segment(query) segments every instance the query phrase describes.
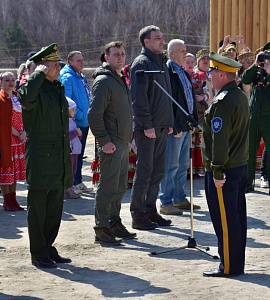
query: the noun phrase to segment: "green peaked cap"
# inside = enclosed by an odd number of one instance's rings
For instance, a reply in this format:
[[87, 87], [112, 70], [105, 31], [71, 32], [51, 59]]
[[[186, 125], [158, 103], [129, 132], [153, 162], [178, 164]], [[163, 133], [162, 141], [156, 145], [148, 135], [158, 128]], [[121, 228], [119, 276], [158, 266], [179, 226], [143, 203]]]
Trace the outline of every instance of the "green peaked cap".
[[55, 43], [43, 48], [30, 58], [29, 60], [33, 61], [36, 63], [40, 62], [41, 61], [61, 61], [61, 59], [59, 56], [58, 51], [58, 47], [56, 43]]

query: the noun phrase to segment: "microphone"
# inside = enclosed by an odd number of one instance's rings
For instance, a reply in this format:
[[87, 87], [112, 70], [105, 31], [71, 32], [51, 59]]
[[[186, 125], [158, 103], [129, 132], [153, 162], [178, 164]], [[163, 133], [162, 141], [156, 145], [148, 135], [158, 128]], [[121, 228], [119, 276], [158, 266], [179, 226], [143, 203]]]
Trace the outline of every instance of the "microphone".
[[151, 76], [155, 75], [164, 74], [164, 71], [159, 70], [153, 71], [147, 71], [141, 70], [137, 70], [135, 73], [136, 76], [138, 77]]

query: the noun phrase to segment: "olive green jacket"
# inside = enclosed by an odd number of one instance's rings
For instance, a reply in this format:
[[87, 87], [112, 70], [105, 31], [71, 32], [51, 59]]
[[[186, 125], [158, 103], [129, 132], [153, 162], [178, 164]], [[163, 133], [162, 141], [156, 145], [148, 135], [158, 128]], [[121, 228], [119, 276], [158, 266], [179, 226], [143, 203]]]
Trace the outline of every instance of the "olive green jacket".
[[248, 142], [249, 120], [249, 111], [247, 98], [237, 85], [235, 81], [231, 81], [222, 88], [215, 97], [211, 106], [205, 113], [203, 128], [202, 153], [204, 166], [207, 171], [213, 171], [214, 179], [223, 180], [223, 173], [226, 169], [238, 167], [246, 164], [248, 159]]
[[117, 141], [123, 144], [128, 143], [132, 137], [132, 107], [130, 91], [125, 81], [124, 77], [120, 77], [106, 62], [101, 67], [97, 68], [93, 76], [95, 79], [92, 90], [92, 101], [88, 113], [88, 121], [90, 128], [98, 143], [102, 146], [110, 142]]
[[69, 135], [68, 131], [69, 127], [69, 119], [68, 104], [64, 92], [64, 87], [57, 79], [53, 82], [46, 79], [43, 71], [36, 71], [27, 79], [29, 80], [18, 89], [18, 99], [23, 107], [22, 112], [24, 127], [27, 134], [27, 138], [25, 151], [26, 171], [28, 189], [39, 189], [54, 190], [61, 189], [72, 186], [71, 162], [70, 157]]
[[[256, 87], [258, 83], [258, 73], [259, 67], [258, 67], [254, 64], [246, 70], [241, 76], [241, 79], [242, 83], [247, 84], [252, 84], [252, 90], [249, 101], [250, 108], [252, 104], [251, 112], [251, 116], [258, 116], [259, 111], [260, 112], [260, 116], [264, 117], [265, 116], [270, 116], [270, 75], [265, 74], [264, 82], [263, 83], [266, 87], [259, 88], [258, 86], [259, 91], [256, 92]], [[259, 105], [260, 102], [260, 107]]]

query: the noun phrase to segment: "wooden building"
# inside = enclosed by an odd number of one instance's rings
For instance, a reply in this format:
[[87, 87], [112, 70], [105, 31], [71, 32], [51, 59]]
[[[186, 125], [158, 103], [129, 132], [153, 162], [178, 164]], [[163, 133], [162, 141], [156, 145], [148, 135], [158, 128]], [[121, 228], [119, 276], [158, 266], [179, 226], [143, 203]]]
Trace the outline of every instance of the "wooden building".
[[[217, 52], [219, 42], [227, 35], [236, 36], [241, 33], [244, 36], [246, 45], [253, 51], [266, 44], [270, 39], [270, 0], [210, 0], [210, 50]], [[241, 50], [238, 45], [238, 50]]]

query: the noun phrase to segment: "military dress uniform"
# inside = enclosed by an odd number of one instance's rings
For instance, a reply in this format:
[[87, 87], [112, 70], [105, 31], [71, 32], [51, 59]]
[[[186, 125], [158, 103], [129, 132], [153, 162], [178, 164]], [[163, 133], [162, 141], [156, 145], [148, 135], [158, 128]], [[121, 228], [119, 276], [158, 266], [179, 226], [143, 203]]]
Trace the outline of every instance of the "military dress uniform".
[[[21, 86], [18, 91], [18, 98], [22, 105], [23, 111], [22, 111], [24, 126], [27, 134], [27, 138], [25, 152], [27, 185], [28, 191], [27, 201], [28, 211], [28, 228], [32, 261], [58, 257], [57, 249], [52, 245], [58, 233], [62, 215], [64, 188], [72, 186], [71, 164], [70, 157], [69, 134], [69, 116], [68, 105], [64, 91], [64, 87], [58, 80], [52, 81], [47, 80], [44, 72], [40, 71], [36, 71], [31, 74], [26, 83]], [[42, 60], [51, 61], [55, 61], [59, 60], [56, 43], [50, 46], [34, 55], [31, 59], [37, 62]]]
[[[204, 165], [206, 169], [205, 184], [206, 197], [215, 232], [218, 239], [218, 250], [220, 257], [220, 263], [219, 270], [222, 275], [234, 275], [243, 273], [244, 269], [246, 238], [247, 225], [246, 216], [246, 212], [245, 189], [247, 181], [248, 137], [249, 113], [247, 99], [244, 93], [238, 88], [235, 79], [222, 87], [214, 98], [213, 102], [209, 109], [205, 112], [203, 131], [202, 152]], [[234, 64], [241, 65], [232, 60], [213, 53], [210, 54], [211, 62], [211, 67], [228, 72], [235, 72], [237, 68]], [[222, 188], [223, 194], [218, 198], [218, 192], [213, 179], [221, 180], [226, 176], [226, 181]], [[228, 65], [223, 66], [224, 62]]]

